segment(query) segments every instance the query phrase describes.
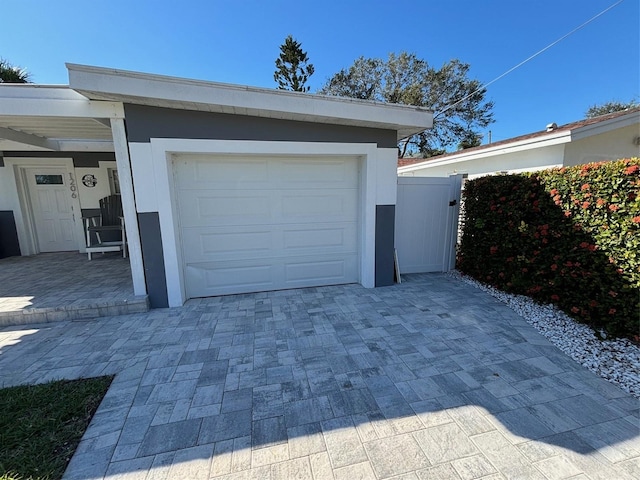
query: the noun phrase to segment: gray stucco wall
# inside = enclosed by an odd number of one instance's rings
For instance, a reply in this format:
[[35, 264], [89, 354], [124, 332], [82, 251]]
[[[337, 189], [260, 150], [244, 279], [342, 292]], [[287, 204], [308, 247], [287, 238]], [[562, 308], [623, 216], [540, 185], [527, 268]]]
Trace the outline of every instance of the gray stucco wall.
[[127, 129], [128, 142], [149, 142], [151, 138], [174, 138], [197, 139], [278, 141], [320, 142], [361, 143], [375, 143], [382, 148], [393, 148], [397, 147], [396, 131], [379, 129], [274, 119], [268, 118], [173, 109], [127, 104], [124, 104]]
[[164, 308], [169, 306], [164, 261], [163, 246], [160, 240], [161, 236], [159, 218], [158, 213], [154, 212], [148, 213], [138, 213], [138, 220], [141, 242], [142, 255], [147, 289], [150, 305], [153, 308]]
[[395, 205], [376, 205], [376, 217], [375, 236], [376, 240], [375, 247], [375, 287], [388, 286], [394, 284], [394, 275], [395, 271], [394, 260], [395, 215]]

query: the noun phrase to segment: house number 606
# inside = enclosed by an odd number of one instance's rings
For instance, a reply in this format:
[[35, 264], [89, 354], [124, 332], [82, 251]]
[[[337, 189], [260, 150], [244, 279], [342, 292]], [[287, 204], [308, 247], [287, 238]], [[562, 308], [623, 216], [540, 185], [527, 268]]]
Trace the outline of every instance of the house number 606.
[[77, 198], [77, 192], [76, 194], [77, 189], [74, 178], [72, 173], [69, 173], [69, 181], [70, 187], [69, 187], [72, 193], [71, 196], [73, 199]]

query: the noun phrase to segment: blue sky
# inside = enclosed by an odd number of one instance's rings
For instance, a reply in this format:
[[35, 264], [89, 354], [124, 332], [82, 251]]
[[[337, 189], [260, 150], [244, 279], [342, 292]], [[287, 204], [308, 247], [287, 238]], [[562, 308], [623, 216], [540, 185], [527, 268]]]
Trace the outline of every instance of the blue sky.
[[[325, 0], [321, 2], [278, 0], [171, 0], [0, 0], [3, 25], [0, 40], [0, 57], [30, 70], [34, 83], [65, 84], [68, 80], [64, 62], [70, 62], [222, 82], [276, 88], [273, 80], [274, 62], [284, 38], [290, 33], [301, 42], [316, 70], [309, 83], [314, 93], [332, 74], [351, 65], [358, 56], [386, 58], [390, 52], [410, 51], [437, 67], [454, 57], [471, 64], [471, 77], [487, 83], [616, 2], [609, 0]], [[624, 0], [620, 5], [512, 73], [488, 87], [488, 98], [495, 102], [495, 122], [489, 128], [495, 141], [543, 129], [550, 122], [561, 124], [581, 119], [589, 105], [614, 100], [628, 101], [640, 97], [640, 0]]]

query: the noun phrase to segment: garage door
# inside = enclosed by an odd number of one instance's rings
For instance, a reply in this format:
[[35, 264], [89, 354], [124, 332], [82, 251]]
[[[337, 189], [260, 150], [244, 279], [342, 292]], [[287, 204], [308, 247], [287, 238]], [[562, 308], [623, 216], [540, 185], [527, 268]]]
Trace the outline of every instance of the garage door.
[[358, 230], [359, 200], [358, 188], [359, 180], [357, 158], [292, 158], [186, 155], [174, 157], [175, 189], [177, 198], [186, 293], [188, 298], [357, 282], [359, 278]]

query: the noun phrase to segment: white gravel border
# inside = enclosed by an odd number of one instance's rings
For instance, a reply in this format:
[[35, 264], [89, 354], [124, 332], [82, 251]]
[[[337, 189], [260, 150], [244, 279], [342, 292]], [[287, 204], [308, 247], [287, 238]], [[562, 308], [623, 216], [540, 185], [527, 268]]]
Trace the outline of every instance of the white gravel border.
[[507, 305], [534, 327], [553, 344], [573, 359], [601, 377], [615, 384], [635, 397], [640, 399], [640, 347], [625, 339], [602, 340], [597, 337], [593, 329], [572, 319], [554, 305], [542, 305], [525, 296], [509, 294], [479, 282], [456, 271], [450, 271], [449, 275], [485, 291]]

